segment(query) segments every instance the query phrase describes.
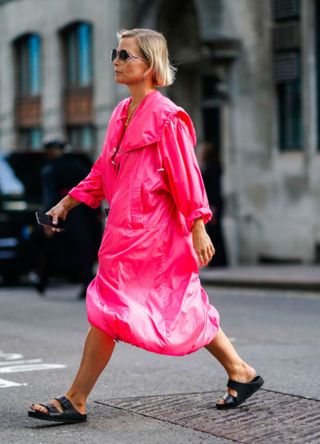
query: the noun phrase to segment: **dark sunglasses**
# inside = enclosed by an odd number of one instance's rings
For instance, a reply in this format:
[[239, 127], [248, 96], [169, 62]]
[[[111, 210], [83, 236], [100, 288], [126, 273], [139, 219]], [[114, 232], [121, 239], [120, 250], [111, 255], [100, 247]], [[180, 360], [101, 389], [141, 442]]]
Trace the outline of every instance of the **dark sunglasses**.
[[110, 56], [110, 58], [111, 62], [115, 62], [114, 61], [118, 56], [118, 59], [122, 62], [126, 62], [130, 59], [136, 59], [147, 60], [143, 57], [141, 57], [135, 56], [129, 53], [125, 50], [123, 49], [119, 51], [115, 49], [112, 49]]

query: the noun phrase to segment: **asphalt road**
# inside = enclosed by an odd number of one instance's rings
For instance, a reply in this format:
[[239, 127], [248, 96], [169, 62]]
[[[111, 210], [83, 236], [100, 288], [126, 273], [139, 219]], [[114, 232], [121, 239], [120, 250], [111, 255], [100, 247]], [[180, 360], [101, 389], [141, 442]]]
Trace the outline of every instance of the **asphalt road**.
[[[204, 349], [184, 357], [168, 357], [149, 353], [126, 344], [119, 343], [108, 367], [98, 382], [89, 399], [88, 412], [90, 416], [87, 424], [75, 425], [58, 425], [37, 421], [27, 417], [27, 409], [30, 402], [45, 401], [64, 392], [76, 371], [82, 350], [82, 344], [88, 327], [84, 302], [76, 299], [77, 287], [66, 287], [51, 288], [46, 297], [41, 299], [31, 288], [0, 288], [0, 383], [0, 443], [49, 443], [62, 442], [66, 444], [88, 442], [92, 444], [99, 443], [179, 444], [188, 441], [193, 444], [202, 443], [230, 443], [230, 440], [219, 438], [199, 431], [96, 403], [114, 398], [126, 398], [138, 396], [201, 392], [214, 390], [225, 391], [226, 377], [223, 369]], [[320, 388], [317, 381], [320, 364], [320, 332], [319, 328], [320, 294], [273, 291], [207, 288], [211, 302], [219, 309], [222, 319], [222, 326], [242, 356], [254, 366], [265, 379], [265, 388], [291, 394], [320, 399]]]

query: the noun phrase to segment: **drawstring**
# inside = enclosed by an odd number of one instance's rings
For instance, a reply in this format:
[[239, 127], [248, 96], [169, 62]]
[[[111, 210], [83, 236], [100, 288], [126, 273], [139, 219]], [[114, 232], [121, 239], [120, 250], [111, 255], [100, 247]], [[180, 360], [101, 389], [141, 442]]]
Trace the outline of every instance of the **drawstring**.
[[164, 172], [165, 170], [163, 166], [163, 161], [160, 151], [159, 147], [157, 145], [156, 151], [157, 149], [158, 159], [159, 164], [158, 162], [159, 168], [158, 167], [157, 172]]

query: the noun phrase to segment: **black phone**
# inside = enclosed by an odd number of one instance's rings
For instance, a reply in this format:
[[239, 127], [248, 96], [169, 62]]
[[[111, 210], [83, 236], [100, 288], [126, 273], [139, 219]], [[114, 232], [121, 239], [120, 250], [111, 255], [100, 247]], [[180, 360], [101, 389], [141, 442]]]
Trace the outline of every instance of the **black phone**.
[[52, 216], [44, 213], [38, 212], [36, 212], [35, 215], [36, 215], [37, 223], [41, 225], [57, 228], [61, 230], [65, 231], [65, 222], [61, 219], [59, 217], [58, 224], [53, 224], [53, 220]]

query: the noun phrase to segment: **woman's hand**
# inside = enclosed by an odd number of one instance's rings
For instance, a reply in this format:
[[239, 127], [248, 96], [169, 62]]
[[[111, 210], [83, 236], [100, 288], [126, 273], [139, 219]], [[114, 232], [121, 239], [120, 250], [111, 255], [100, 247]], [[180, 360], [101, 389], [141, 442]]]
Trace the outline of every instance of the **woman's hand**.
[[201, 218], [195, 221], [193, 227], [192, 226], [193, 246], [194, 248], [199, 260], [200, 266], [204, 266], [208, 265], [215, 253], [215, 250], [210, 238], [206, 232], [204, 223]]
[[[58, 219], [66, 220], [69, 211], [80, 203], [74, 199], [70, 196], [67, 196], [61, 200], [58, 204], [51, 208], [46, 214], [51, 215], [54, 224], [58, 224]], [[61, 232], [62, 230], [58, 228], [46, 226], [45, 230], [47, 234], [51, 234], [57, 232]]]

